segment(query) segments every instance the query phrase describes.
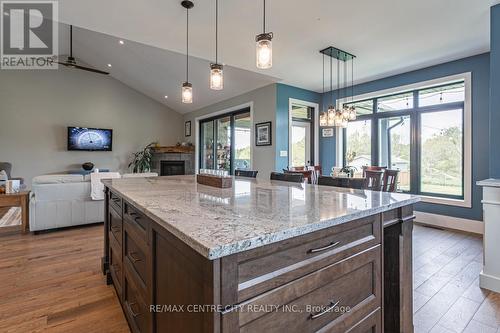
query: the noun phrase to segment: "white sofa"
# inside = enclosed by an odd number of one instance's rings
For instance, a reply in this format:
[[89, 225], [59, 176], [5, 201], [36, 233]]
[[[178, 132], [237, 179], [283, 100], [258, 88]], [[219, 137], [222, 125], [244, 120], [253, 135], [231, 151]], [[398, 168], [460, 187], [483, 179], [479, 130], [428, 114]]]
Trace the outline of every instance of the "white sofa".
[[[104, 221], [104, 200], [92, 200], [91, 195], [91, 175], [60, 174], [58, 175], [44, 175], [33, 178], [30, 201], [30, 231], [37, 231], [102, 222]], [[155, 173], [149, 173], [145, 174], [131, 174], [123, 175], [124, 178], [135, 177], [154, 177], [159, 175]]]
[[90, 197], [91, 189], [90, 176], [76, 175], [68, 175], [49, 175], [34, 177], [32, 184], [32, 188], [30, 202], [30, 231], [37, 231], [63, 227], [95, 223], [104, 221], [104, 200], [94, 201]]

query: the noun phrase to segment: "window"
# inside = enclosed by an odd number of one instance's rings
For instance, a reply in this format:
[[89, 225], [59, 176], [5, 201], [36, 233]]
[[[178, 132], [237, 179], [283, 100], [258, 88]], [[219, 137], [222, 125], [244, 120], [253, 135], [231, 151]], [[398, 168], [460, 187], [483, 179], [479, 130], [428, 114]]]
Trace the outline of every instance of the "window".
[[346, 138], [345, 142], [346, 152], [345, 159], [347, 165], [355, 167], [358, 173], [362, 172], [362, 166], [372, 165], [371, 150], [371, 120], [362, 120], [351, 122], [346, 130]]
[[411, 121], [410, 116], [399, 116], [401, 117], [380, 118], [378, 127], [379, 135], [379, 165], [392, 169], [400, 170], [399, 178], [398, 189], [404, 191], [410, 191], [411, 153]]
[[462, 109], [456, 109], [447, 111], [423, 113], [421, 117], [420, 135], [421, 139], [420, 166], [421, 173], [420, 178], [420, 188], [422, 193], [427, 193], [444, 195], [463, 196], [463, 169], [462, 165], [463, 157], [463, 114]]
[[251, 149], [251, 122], [249, 109], [244, 109], [235, 112], [200, 121], [200, 146], [199, 156], [200, 168], [205, 169], [225, 170], [233, 174], [235, 169], [250, 169], [251, 157], [250, 153]]
[[466, 156], [465, 139], [466, 124], [465, 119], [466, 87], [465, 78], [450, 83], [434, 85], [395, 94], [378, 96], [362, 101], [352, 102], [348, 105], [376, 106], [370, 114], [365, 108], [359, 113], [356, 121], [349, 123], [344, 135], [344, 165], [352, 165], [358, 168], [363, 165], [377, 165], [400, 170], [398, 190], [426, 196], [461, 200], [465, 201], [465, 172], [464, 168]]

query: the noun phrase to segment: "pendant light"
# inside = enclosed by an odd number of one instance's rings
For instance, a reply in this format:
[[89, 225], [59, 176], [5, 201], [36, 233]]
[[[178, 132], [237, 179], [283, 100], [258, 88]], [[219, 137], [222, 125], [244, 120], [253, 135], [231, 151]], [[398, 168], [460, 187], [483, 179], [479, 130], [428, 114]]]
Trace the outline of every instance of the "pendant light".
[[[326, 127], [328, 124], [327, 114], [324, 110], [324, 103], [321, 104], [323, 104], [322, 108], [323, 110], [320, 115], [319, 120], [321, 128], [322, 127]], [[324, 96], [325, 92], [325, 73], [324, 75], [325, 67], [325, 56], [323, 53], [322, 66], [322, 96]]]
[[[354, 98], [354, 92], [353, 88], [354, 84], [353, 85], [354, 65], [354, 58], [352, 58], [351, 63], [351, 103], [353, 102]], [[356, 110], [354, 106], [355, 105], [350, 104], [352, 105], [349, 108], [349, 120], [351, 121], [356, 120], [357, 116]]]
[[194, 7], [194, 2], [187, 0], [185, 0], [180, 3], [186, 10], [186, 80], [187, 81], [183, 82], [181, 91], [182, 103], [188, 104], [193, 103], [193, 94], [192, 85], [189, 81], [189, 10]]
[[257, 68], [262, 69], [267, 69], [272, 67], [272, 42], [273, 34], [272, 32], [266, 33], [266, 0], [263, 0], [263, 33], [256, 35], [256, 64]]
[[330, 57], [330, 103], [329, 105], [327, 115], [328, 113], [327, 122], [328, 126], [336, 126], [336, 113], [337, 113], [333, 104], [333, 76], [332, 57]]
[[223, 65], [218, 63], [218, 0], [215, 0], [216, 4], [216, 24], [215, 49], [215, 63], [210, 63], [210, 89], [215, 90], [223, 90]]

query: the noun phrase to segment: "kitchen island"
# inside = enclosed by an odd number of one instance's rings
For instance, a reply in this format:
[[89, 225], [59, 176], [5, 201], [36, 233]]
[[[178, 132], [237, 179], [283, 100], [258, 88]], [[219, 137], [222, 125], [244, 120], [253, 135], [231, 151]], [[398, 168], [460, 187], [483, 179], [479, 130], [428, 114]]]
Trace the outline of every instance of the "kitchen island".
[[419, 198], [410, 195], [368, 191], [255, 179], [235, 178], [231, 189], [220, 189], [198, 184], [194, 175], [165, 177], [105, 180], [106, 202], [105, 239], [102, 269], [109, 283], [113, 284], [132, 332], [413, 332], [412, 315], [412, 237], [413, 205]]

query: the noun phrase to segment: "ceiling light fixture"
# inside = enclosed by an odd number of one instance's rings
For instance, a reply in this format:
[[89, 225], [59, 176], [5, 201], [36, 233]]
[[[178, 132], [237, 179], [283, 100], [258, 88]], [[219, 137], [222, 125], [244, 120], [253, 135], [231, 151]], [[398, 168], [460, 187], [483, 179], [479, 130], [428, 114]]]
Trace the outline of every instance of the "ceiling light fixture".
[[168, 99], [168, 95], [165, 95], [164, 98], [167, 99]]
[[194, 2], [187, 0], [181, 1], [181, 4], [186, 10], [186, 81], [182, 83], [181, 94], [182, 103], [188, 104], [193, 103], [193, 94], [192, 85], [189, 81], [189, 10], [194, 7]]
[[[327, 127], [338, 127], [347, 128], [348, 122], [356, 119], [356, 108], [352, 105], [354, 93], [353, 81], [354, 69], [354, 62], [355, 56], [351, 54], [333, 47], [329, 47], [320, 51], [324, 55], [328, 55], [330, 58], [330, 104], [327, 111], [322, 113], [320, 116], [320, 126]], [[338, 105], [337, 110], [334, 106], [333, 101], [333, 80], [332, 59], [337, 59], [337, 103]], [[347, 99], [348, 89], [348, 61], [351, 61], [351, 95], [350, 99], [351, 103], [349, 107], [347, 103], [339, 106], [339, 101], [341, 97]], [[339, 64], [343, 61], [343, 84], [340, 83], [340, 75], [341, 69]], [[324, 60], [323, 62], [323, 80], [324, 78]]]
[[119, 44], [122, 45], [124, 45], [124, 41], [123, 40], [119, 40]]
[[215, 63], [210, 63], [210, 89], [215, 90], [223, 90], [223, 65], [218, 63], [218, 0], [215, 0], [216, 16], [216, 27], [215, 32], [216, 30], [215, 39]]
[[107, 65], [110, 69], [112, 66], [112, 64], [107, 64]]
[[263, 33], [256, 35], [256, 64], [257, 68], [262, 69], [267, 69], [272, 67], [272, 42], [273, 34], [272, 32], [266, 33], [266, 2], [267, 1], [263, 0]]

